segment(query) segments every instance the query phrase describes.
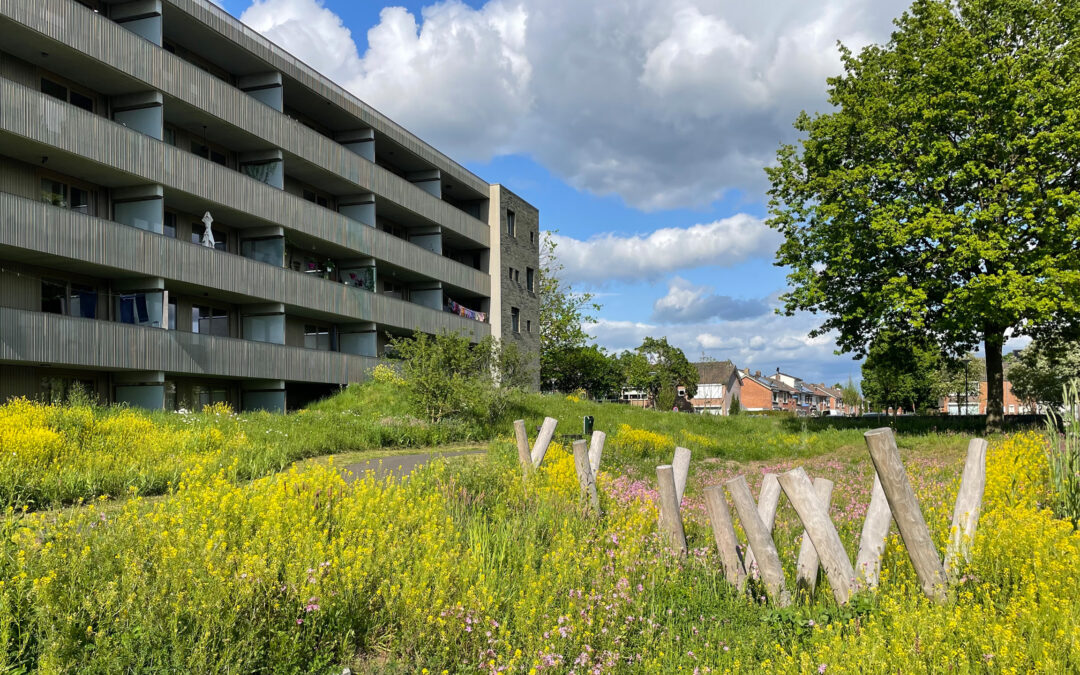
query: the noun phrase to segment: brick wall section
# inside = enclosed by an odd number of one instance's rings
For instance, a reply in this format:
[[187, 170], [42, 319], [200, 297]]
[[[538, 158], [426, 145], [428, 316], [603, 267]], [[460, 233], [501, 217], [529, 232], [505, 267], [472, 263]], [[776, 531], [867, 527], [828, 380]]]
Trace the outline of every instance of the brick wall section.
[[[502, 339], [516, 344], [527, 356], [533, 371], [533, 387], [539, 390], [539, 297], [537, 292], [540, 242], [539, 213], [537, 209], [504, 186], [500, 186], [500, 235], [498, 240], [500, 249], [500, 270], [492, 270], [492, 283], [499, 283], [501, 289]], [[507, 232], [507, 212], [515, 213], [515, 235], [511, 237]], [[519, 330], [514, 333], [511, 312], [515, 306], [519, 311]], [[527, 290], [528, 269], [533, 269], [534, 278], [532, 291]], [[517, 271], [517, 278], [510, 279], [509, 268]]]
[[742, 382], [740, 394], [740, 408], [747, 410], [772, 410], [773, 405], [771, 389], [767, 388], [750, 378], [744, 378]]

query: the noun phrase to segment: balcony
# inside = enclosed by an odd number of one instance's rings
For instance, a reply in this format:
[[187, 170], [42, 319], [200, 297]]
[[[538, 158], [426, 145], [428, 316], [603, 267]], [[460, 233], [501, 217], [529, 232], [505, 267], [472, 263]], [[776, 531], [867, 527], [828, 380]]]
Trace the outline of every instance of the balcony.
[[483, 297], [490, 293], [490, 277], [482, 272], [283, 191], [61, 101], [11, 81], [0, 79], [0, 130], [25, 138], [4, 153], [26, 162], [39, 162], [43, 151], [55, 149], [75, 155], [91, 174], [113, 184], [131, 184], [134, 175], [149, 183], [162, 185], [191, 204], [212, 205], [221, 221], [255, 227], [278, 225], [339, 250], [340, 255], [369, 256], [401, 269], [423, 271], [425, 275]]
[[332, 352], [192, 333], [173, 331], [0, 307], [0, 362], [16, 362], [101, 370], [160, 371], [170, 374], [344, 384], [363, 380], [380, 359]]
[[237, 303], [267, 302], [284, 304], [290, 314], [307, 315], [333, 322], [371, 322], [403, 332], [418, 330], [432, 334], [444, 331], [459, 332], [477, 341], [490, 334], [490, 326], [432, 308], [352, 286], [180, 240], [7, 193], [0, 193], [0, 255], [5, 249], [46, 254], [96, 268], [96, 275], [106, 278], [155, 277], [190, 286]]

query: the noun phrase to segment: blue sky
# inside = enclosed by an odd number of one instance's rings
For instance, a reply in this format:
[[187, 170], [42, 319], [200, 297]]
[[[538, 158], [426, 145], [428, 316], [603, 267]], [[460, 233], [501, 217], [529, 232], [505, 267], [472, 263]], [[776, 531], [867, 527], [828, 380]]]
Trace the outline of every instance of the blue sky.
[[645, 335], [667, 336], [694, 360], [703, 354], [767, 373], [778, 368], [812, 381], [843, 382], [859, 375], [858, 363], [836, 350], [830, 337], [808, 338], [814, 316], [777, 316], [778, 296], [785, 290], [785, 271], [771, 264], [779, 238], [765, 226], [767, 185], [764, 170], [780, 143], [796, 140], [790, 124], [800, 110], [825, 110], [825, 78], [840, 71], [836, 41], [856, 48], [887, 39], [891, 19], [907, 5], [897, 0], [777, 0], [759, 5], [718, 0], [524, 0], [382, 4], [339, 0], [224, 0], [223, 7], [487, 180], [504, 184], [540, 208], [542, 228], [557, 231], [560, 259], [576, 288], [595, 293], [603, 306], [597, 322], [586, 327], [604, 347], [617, 350], [635, 347]]

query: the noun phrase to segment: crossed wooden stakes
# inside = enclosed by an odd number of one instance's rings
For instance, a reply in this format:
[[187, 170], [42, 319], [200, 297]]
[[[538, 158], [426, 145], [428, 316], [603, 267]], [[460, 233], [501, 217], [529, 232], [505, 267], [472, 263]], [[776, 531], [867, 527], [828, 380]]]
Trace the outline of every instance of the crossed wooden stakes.
[[[573, 445], [573, 454], [583, 502], [586, 506], [588, 512], [594, 516], [600, 516], [600, 506], [596, 483], [606, 435], [603, 431], [593, 431], [589, 444], [584, 440], [574, 440]], [[523, 473], [527, 477], [541, 465], [554, 434], [558, 421], [546, 416], [534, 444], [530, 447], [524, 420], [513, 421], [519, 460]]]
[[[837, 602], [843, 606], [861, 585], [874, 589], [879, 581], [880, 561], [891, 522], [895, 521], [924, 593], [933, 600], [944, 601], [947, 586], [961, 561], [967, 560], [979, 518], [985, 486], [987, 441], [971, 439], [953, 514], [950, 536], [943, 562], [935, 546], [902, 463], [891, 428], [879, 428], [864, 434], [875, 471], [871, 498], [861, 534], [857, 558], [854, 568], [828, 513], [834, 483], [822, 477], [812, 481], [801, 466], [781, 475], [765, 474], [757, 504], [742, 474], [721, 485], [706, 486], [703, 496], [727, 582], [742, 590], [755, 564], [770, 600], [780, 607], [792, 603], [772, 533], [781, 491], [787, 496], [804, 528], [799, 549], [795, 585], [798, 592], [814, 593], [819, 567], [823, 568]], [[673, 553], [685, 556], [687, 547], [680, 507], [687, 479], [690, 450], [677, 448], [671, 465], [657, 466], [660, 529]], [[726, 486], [749, 545], [743, 557], [724, 492]]]

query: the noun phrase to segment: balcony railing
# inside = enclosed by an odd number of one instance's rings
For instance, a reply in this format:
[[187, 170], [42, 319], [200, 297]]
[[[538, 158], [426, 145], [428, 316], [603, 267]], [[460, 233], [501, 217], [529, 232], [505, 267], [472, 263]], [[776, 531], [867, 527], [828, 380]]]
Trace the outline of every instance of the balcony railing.
[[325, 351], [131, 325], [0, 307], [0, 361], [107, 370], [161, 371], [176, 374], [342, 384], [363, 380], [380, 359]]
[[97, 265], [108, 270], [116, 270], [193, 285], [213, 291], [250, 297], [253, 302], [273, 302], [338, 316], [340, 322], [369, 321], [407, 331], [418, 330], [432, 334], [444, 331], [459, 332], [479, 341], [491, 331], [486, 325], [424, 306], [225, 252], [79, 213], [34, 200], [0, 192], [0, 245]]

